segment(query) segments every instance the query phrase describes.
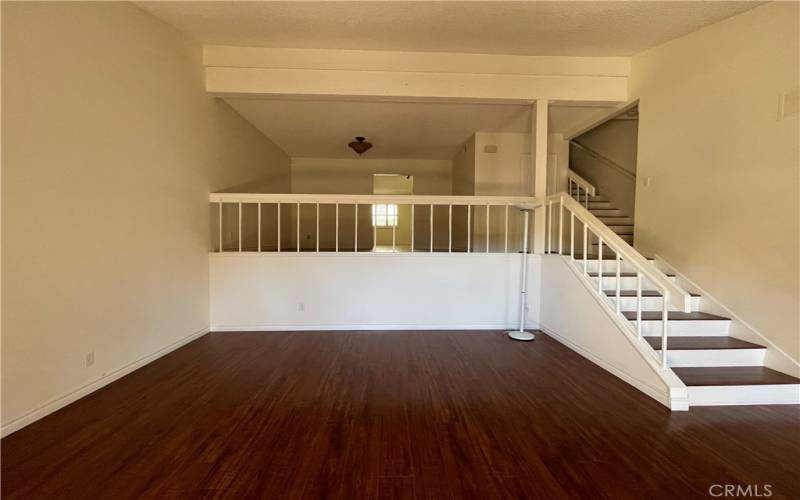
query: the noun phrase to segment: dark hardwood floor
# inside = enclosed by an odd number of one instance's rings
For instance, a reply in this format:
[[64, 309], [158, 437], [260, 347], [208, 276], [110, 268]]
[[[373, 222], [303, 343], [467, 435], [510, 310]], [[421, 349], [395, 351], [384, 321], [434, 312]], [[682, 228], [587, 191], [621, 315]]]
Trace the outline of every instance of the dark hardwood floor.
[[212, 333], [2, 440], [2, 495], [4, 499], [249, 498], [454, 498], [498, 499], [521, 498], [708, 498], [711, 485], [771, 485], [772, 498], [800, 498], [800, 409], [788, 406], [694, 408], [689, 412], [672, 412], [543, 334], [533, 343], [512, 342], [502, 332], [300, 332], [292, 333]]

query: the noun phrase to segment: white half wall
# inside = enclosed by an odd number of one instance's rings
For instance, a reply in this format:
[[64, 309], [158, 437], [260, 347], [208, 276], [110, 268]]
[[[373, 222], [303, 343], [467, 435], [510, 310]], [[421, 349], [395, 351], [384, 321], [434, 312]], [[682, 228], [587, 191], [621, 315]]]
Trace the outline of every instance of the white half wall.
[[[521, 255], [517, 254], [331, 254], [301, 253], [293, 254], [210, 254], [210, 293], [212, 330], [249, 330], [256, 331], [308, 329], [323, 330], [354, 329], [502, 329], [517, 325], [519, 300]], [[527, 327], [538, 328], [541, 256], [529, 255], [529, 306]]]
[[629, 338], [580, 276], [571, 268], [568, 258], [555, 255], [544, 255], [541, 260], [541, 281], [540, 328], [545, 332], [573, 350], [665, 405], [675, 410], [688, 410], [688, 393], [671, 371], [662, 372], [645, 357], [650, 355], [644, 341], [636, 341]]

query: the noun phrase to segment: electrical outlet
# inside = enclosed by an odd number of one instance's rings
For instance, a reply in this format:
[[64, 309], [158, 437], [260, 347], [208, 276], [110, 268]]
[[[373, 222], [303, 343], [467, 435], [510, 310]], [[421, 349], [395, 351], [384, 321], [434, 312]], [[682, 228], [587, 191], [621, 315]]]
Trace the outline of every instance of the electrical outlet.
[[95, 360], [95, 356], [93, 351], [88, 353], [85, 356], [85, 367], [89, 367], [93, 365]]
[[299, 303], [298, 305], [298, 309], [300, 312], [304, 312], [305, 310], [305, 304], [303, 303]]

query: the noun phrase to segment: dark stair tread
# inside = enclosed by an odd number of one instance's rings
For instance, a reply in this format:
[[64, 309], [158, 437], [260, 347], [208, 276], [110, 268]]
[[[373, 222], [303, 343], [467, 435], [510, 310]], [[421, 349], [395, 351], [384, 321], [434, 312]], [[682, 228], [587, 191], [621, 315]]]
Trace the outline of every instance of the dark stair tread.
[[675, 374], [688, 386], [728, 386], [751, 385], [800, 384], [800, 379], [763, 366], [748, 366], [744, 367], [692, 367], [672, 368]]
[[[615, 255], [608, 255], [606, 251], [603, 254], [603, 260], [613, 260], [617, 259]], [[598, 260], [597, 258], [598, 256], [594, 254], [588, 254], [586, 260], [590, 261], [594, 260]], [[579, 254], [575, 253], [574, 256], [575, 260], [583, 260], [583, 254]], [[563, 255], [567, 256], [571, 255], [566, 251]], [[655, 260], [652, 258], [646, 258], [650, 261]], [[613, 254], [613, 251], [610, 252]]]
[[[728, 318], [712, 314], [698, 311], [689, 313], [677, 311], [668, 311], [668, 321], [697, 320], [707, 320], [711, 321], [722, 320], [728, 320], [731, 318]], [[662, 311], [642, 311], [642, 319], [649, 321], [660, 321], [662, 317]], [[622, 313], [628, 320], [636, 320], [636, 311], [623, 311]]]
[[614, 223], [610, 224], [607, 224], [607, 227], [632, 227], [635, 225], [632, 223]]
[[[673, 350], [695, 350], [718, 349], [764, 349], [764, 346], [741, 340], [733, 337], [723, 336], [672, 336], [667, 339], [668, 351]], [[661, 336], [648, 336], [643, 338], [656, 350], [661, 350]]]
[[[622, 277], [635, 277], [638, 275], [634, 272], [621, 272], [620, 275]], [[613, 273], [603, 273], [604, 277], [615, 277], [615, 273], [611, 272]], [[594, 272], [590, 272], [588, 276], [594, 277], [598, 277], [598, 273]], [[665, 275], [669, 277], [673, 277], [676, 275], [670, 274]]]
[[[642, 297], [662, 297], [661, 293], [655, 290], [642, 290]], [[636, 290], [620, 290], [620, 296], [625, 297], [636, 297]], [[605, 290], [605, 295], [616, 297], [616, 290]], [[701, 295], [694, 293], [689, 294], [694, 297], [698, 297]], [[612, 277], [616, 277], [613, 273], [608, 276]]]

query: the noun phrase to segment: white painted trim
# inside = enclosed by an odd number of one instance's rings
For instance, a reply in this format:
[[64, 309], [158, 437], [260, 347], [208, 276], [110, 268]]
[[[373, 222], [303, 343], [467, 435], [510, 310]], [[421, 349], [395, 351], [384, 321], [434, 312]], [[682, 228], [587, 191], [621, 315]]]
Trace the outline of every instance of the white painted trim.
[[658, 388], [651, 385], [633, 376], [598, 357], [562, 336], [556, 333], [551, 329], [541, 324], [539, 329], [562, 344], [619, 378], [665, 406], [670, 407], [669, 387]]
[[116, 370], [105, 374], [96, 380], [52, 400], [24, 415], [13, 420], [0, 428], [0, 437], [5, 437], [30, 424], [68, 405], [142, 367], [200, 337], [208, 333], [210, 329], [204, 328]]
[[[449, 324], [391, 323], [380, 324], [376, 323], [321, 323], [299, 324], [286, 324], [234, 325], [215, 325], [211, 327], [210, 332], [255, 332], [272, 333], [290, 331], [365, 331], [398, 330], [441, 331], [464, 330], [500, 330], [504, 331], [518, 326], [511, 323], [497, 323], [470, 323], [466, 324], [456, 323]], [[533, 329], [539, 328], [538, 324], [532, 323], [526, 318], [526, 326]]]
[[[660, 263], [667, 268], [668, 272], [675, 275], [677, 279], [685, 282], [695, 289], [694, 291], [700, 294], [703, 300], [708, 300], [725, 312], [724, 315], [739, 323], [747, 329], [774, 354], [783, 359], [784, 364], [793, 367], [794, 371], [792, 375], [800, 377], [800, 362], [792, 357], [775, 344], [758, 330], [740, 317], [736, 313], [678, 270], [659, 254], [654, 254], [653, 257], [656, 262]], [[780, 370], [781, 366], [773, 366], [772, 362], [768, 367]]]
[[753, 385], [731, 386], [695, 386], [689, 387], [690, 406], [766, 405], [782, 404], [800, 404], [800, 384], [777, 384], [775, 385]]

